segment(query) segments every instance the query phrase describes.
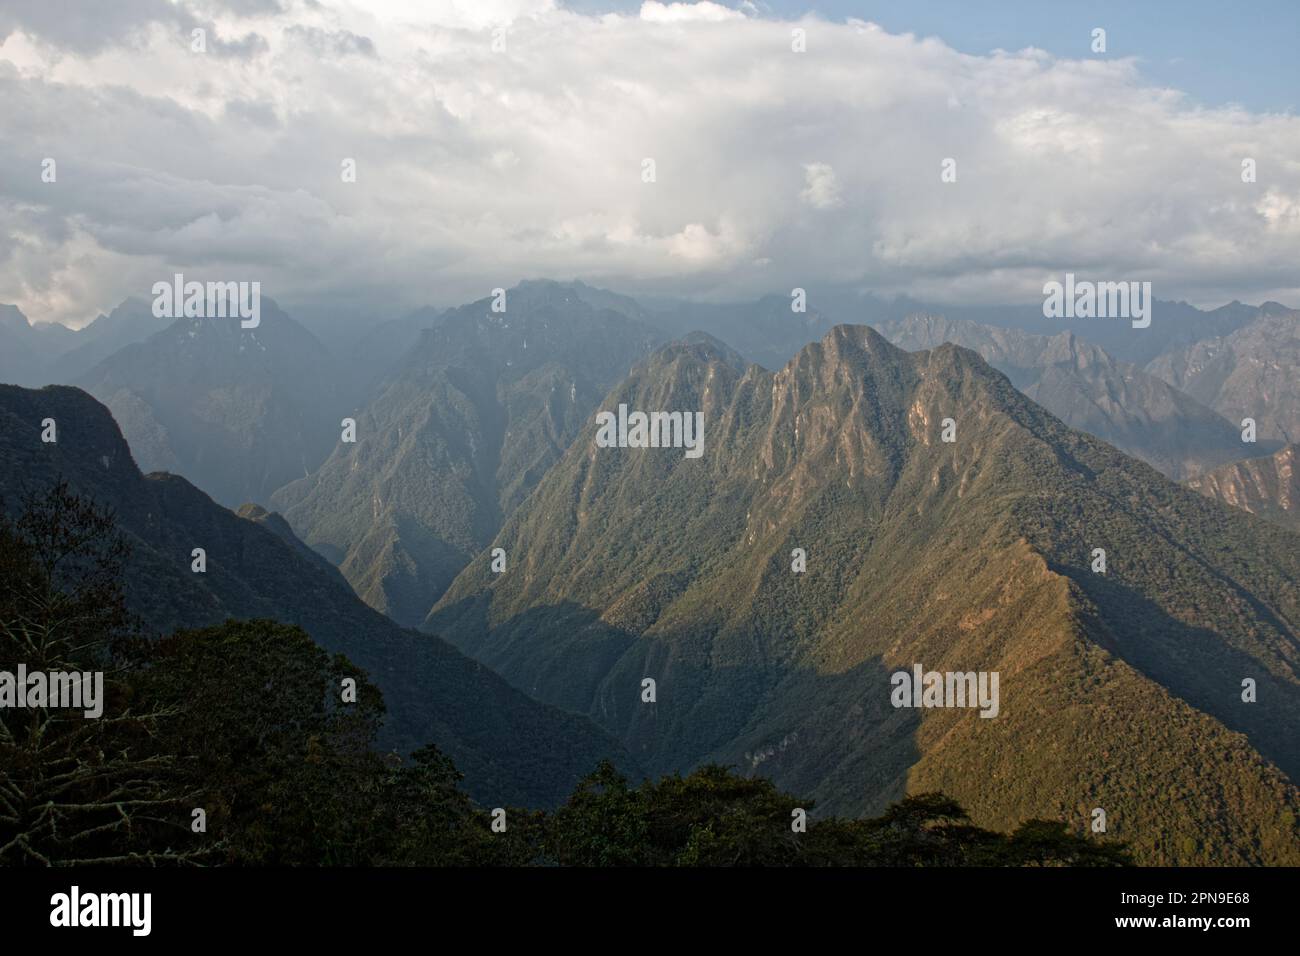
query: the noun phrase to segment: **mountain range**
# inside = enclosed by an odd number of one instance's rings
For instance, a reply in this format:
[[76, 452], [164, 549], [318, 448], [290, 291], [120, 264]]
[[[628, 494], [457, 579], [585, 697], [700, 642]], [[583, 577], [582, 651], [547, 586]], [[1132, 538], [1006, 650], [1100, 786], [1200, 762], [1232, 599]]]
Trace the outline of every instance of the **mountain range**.
[[[258, 508], [232, 514], [178, 475], [141, 473], [108, 409], [75, 387], [51, 387], [35, 390], [0, 385], [0, 500], [12, 514], [21, 504], [23, 494], [67, 478], [74, 490], [115, 511], [118, 527], [133, 549], [127, 568], [126, 592], [129, 606], [155, 634], [219, 623], [229, 618], [271, 618], [302, 627], [324, 650], [346, 654], [383, 691], [389, 714], [381, 744], [405, 753], [432, 742], [455, 760], [470, 793], [488, 805], [549, 806], [561, 801], [601, 757], [633, 769], [619, 745], [585, 719], [535, 702], [439, 639], [402, 628], [359, 601], [336, 572], [294, 538], [283, 519]], [[198, 574], [191, 569], [193, 548], [205, 550], [206, 570]], [[55, 419], [57, 442], [42, 442], [43, 420]]]
[[1195, 475], [1244, 456], [1250, 446], [1243, 445], [1238, 428], [1216, 412], [1139, 367], [1112, 358], [1106, 351], [1066, 331], [1049, 337], [931, 315], [916, 315], [877, 326], [889, 340], [909, 351], [935, 348], [947, 342], [973, 349], [1011, 380], [1018, 389], [1072, 427], [1085, 431], [1144, 461], [1176, 480]]
[[1300, 366], [1300, 312], [1272, 303], [1265, 303], [1253, 319], [1228, 333], [1221, 332], [1163, 353], [1147, 363], [1146, 369], [1238, 424], [1246, 417], [1256, 420], [1259, 438], [1292, 443], [1300, 440], [1300, 390], [1297, 386], [1297, 370]]
[[426, 329], [358, 415], [356, 443], [338, 443], [320, 469], [280, 489], [271, 500], [308, 544], [334, 561], [364, 600], [402, 624], [418, 625], [458, 572], [493, 539], [505, 517], [523, 500], [587, 421], [595, 404], [662, 336], [638, 318], [635, 304], [588, 288], [535, 281], [508, 291], [504, 312], [493, 312], [490, 298], [450, 311]]
[[[300, 624], [326, 649], [345, 653], [381, 686], [390, 707], [384, 745], [403, 751], [434, 741], [462, 767], [476, 799], [542, 806], [561, 798], [601, 756], [654, 776], [719, 760], [817, 798], [816, 813], [874, 813], [904, 794], [942, 789], [998, 830], [1035, 816], [1087, 823], [1098, 808], [1145, 863], [1297, 863], [1300, 762], [1300, 619], [1294, 473], [1297, 313], [1272, 303], [1207, 311], [1160, 301], [1150, 330], [1119, 323], [1046, 323], [1035, 309], [951, 308], [844, 294], [814, 295], [802, 314], [782, 295], [730, 306], [636, 300], [577, 282], [530, 281], [468, 305], [372, 322], [343, 353], [338, 322], [329, 347], [266, 298], [260, 326], [155, 317], [134, 299], [79, 331], [30, 325], [16, 308], [0, 307], [0, 377], [30, 384], [67, 377], [77, 388], [0, 389], [0, 490], [7, 499], [61, 474], [115, 509], [135, 548], [129, 598], [154, 631], [260, 615]], [[969, 709], [893, 707], [891, 679], [914, 668], [1001, 675], [1000, 716], [988, 721]], [[620, 408], [705, 414], [703, 455], [688, 459], [679, 448], [599, 447], [595, 414]], [[39, 441], [42, 418], [60, 421], [56, 446]], [[206, 547], [208, 572], [189, 572], [189, 553]], [[1242, 442], [1241, 417], [1257, 419], [1258, 442]]]
[[141, 300], [130, 298], [106, 315], [101, 314], [76, 332], [58, 323], [31, 324], [23, 313], [13, 305], [0, 305], [0, 382], [30, 386], [54, 383], [69, 383], [121, 348], [144, 339], [160, 329], [164, 323], [153, 316], [149, 304]]
[[[600, 407], [704, 410], [707, 452], [693, 461], [674, 449], [598, 448], [590, 423], [492, 541], [509, 556], [510, 571], [493, 574], [486, 553], [472, 560], [424, 623], [540, 700], [589, 716], [621, 739], [653, 774], [708, 761], [733, 763], [815, 797], [823, 813], [868, 813], [906, 792], [938, 788], [957, 797], [980, 823], [1003, 828], [1032, 815], [1087, 821], [1094, 807], [1105, 809], [1113, 833], [1133, 842], [1145, 863], [1296, 863], [1300, 760], [1300, 550], [1294, 536], [1223, 508], [1053, 417], [974, 353], [951, 345], [908, 354], [867, 327], [840, 326], [775, 372], [736, 365], [706, 343], [676, 344], [653, 353]], [[921, 711], [891, 707], [890, 675], [921, 665], [927, 670], [1001, 673], [1001, 714], [993, 721], [961, 708]], [[1241, 698], [1246, 677], [1258, 686], [1257, 703]], [[793, 571], [795, 548], [806, 551], [807, 571]], [[1097, 548], [1106, 550], [1106, 571], [1092, 571]], [[646, 678], [656, 681], [655, 703], [641, 696]], [[942, 440], [946, 418], [955, 426], [955, 442]]]

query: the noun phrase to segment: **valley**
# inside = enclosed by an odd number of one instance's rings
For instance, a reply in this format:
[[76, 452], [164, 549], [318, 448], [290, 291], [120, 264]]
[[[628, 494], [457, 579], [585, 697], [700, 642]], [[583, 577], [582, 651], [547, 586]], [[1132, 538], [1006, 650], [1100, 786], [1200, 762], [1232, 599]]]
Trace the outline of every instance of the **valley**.
[[[1180, 391], [1171, 357], [1138, 368], [1070, 332], [1052, 336], [921, 312], [869, 326], [813, 317], [788, 360], [769, 369], [744, 357], [749, 340], [734, 311], [692, 310], [700, 330], [674, 339], [662, 312], [581, 283], [537, 282], [509, 289], [503, 313], [489, 299], [376, 327], [406, 343], [360, 349], [376, 362], [342, 376], [340, 361], [268, 298], [257, 329], [178, 321], [108, 355], [79, 379], [117, 420], [71, 389], [8, 393], [11, 416], [94, 422], [95, 441], [60, 423], [58, 456], [85, 486], [118, 503], [148, 557], [132, 594], [160, 630], [236, 612], [295, 621], [372, 672], [394, 708], [386, 741], [401, 749], [431, 735], [455, 754], [473, 792], [491, 794], [527, 762], [512, 791], [530, 801], [551, 801], [601, 751], [654, 778], [719, 761], [817, 799], [815, 814], [872, 815], [906, 794], [938, 789], [958, 797], [979, 825], [1005, 830], [1032, 816], [1087, 822], [1096, 806], [1148, 864], [1293, 862], [1300, 767], [1300, 614], [1289, 453], [1265, 436], [1254, 458], [1225, 414]], [[206, 582], [180, 582], [162, 554], [194, 547], [175, 523], [208, 530]], [[1237, 351], [1250, 349], [1250, 328], [1284, 321], [1272, 306], [1234, 319]], [[780, 354], [779, 318], [766, 306], [753, 313], [763, 354]], [[198, 476], [217, 504], [173, 474], [132, 475], [132, 458], [148, 469]], [[42, 475], [29, 453], [11, 445], [8, 462], [19, 472]], [[519, 720], [552, 737], [521, 749]], [[1272, 386], [1261, 423], [1292, 400]]]

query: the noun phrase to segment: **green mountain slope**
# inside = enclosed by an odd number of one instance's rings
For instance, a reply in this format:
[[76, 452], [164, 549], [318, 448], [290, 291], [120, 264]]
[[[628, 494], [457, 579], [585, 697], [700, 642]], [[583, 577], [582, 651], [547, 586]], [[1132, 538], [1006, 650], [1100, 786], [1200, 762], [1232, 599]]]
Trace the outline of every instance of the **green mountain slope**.
[[[112, 507], [134, 551], [128, 566], [128, 604], [157, 632], [217, 623], [229, 618], [272, 618], [302, 627], [327, 651], [344, 653], [382, 689], [389, 712], [382, 744], [405, 751], [433, 742], [465, 773], [468, 791], [489, 804], [551, 805], [562, 800], [599, 759], [610, 755], [627, 765], [622, 749], [586, 719], [534, 702], [441, 640], [398, 627], [357, 599], [324, 563], [292, 538], [282, 521], [258, 509], [247, 509], [247, 519], [225, 510], [182, 478], [166, 474], [141, 475], [108, 410], [78, 389], [53, 386], [36, 391], [0, 385], [0, 496], [9, 510], [16, 510], [24, 489], [42, 489], [62, 475], [80, 492]], [[190, 570], [193, 548], [206, 549], [206, 573]], [[42, 420], [55, 419], [57, 443], [41, 442]]]
[[637, 318], [636, 304], [578, 283], [529, 282], [507, 291], [505, 313], [491, 311], [491, 298], [451, 311], [423, 333], [417, 345], [357, 416], [357, 443], [339, 444], [317, 472], [280, 490], [271, 501], [309, 545], [334, 560], [364, 601], [401, 623], [418, 625], [457, 573], [492, 540], [504, 518], [523, 500], [583, 426], [596, 402], [659, 340], [658, 333]]
[[[652, 771], [663, 772], [712, 760], [733, 763], [817, 798], [822, 812], [873, 812], [905, 792], [941, 787], [971, 809], [976, 822], [1005, 830], [1029, 816], [1066, 817], [1085, 829], [1096, 807], [1146, 863], [1300, 862], [1296, 822], [1300, 801], [1300, 553], [1295, 537], [1229, 511], [1052, 417], [972, 352], [949, 345], [928, 352], [904, 353], [869, 328], [840, 326], [774, 374], [755, 366], [739, 372], [707, 343], [675, 344], [655, 353], [607, 397], [601, 409], [704, 410], [707, 429], [704, 456], [687, 460], [679, 449], [597, 448], [590, 424], [492, 542], [509, 554], [509, 571], [492, 575], [485, 555], [472, 561], [425, 623], [538, 698], [589, 714], [623, 740]], [[893, 708], [889, 675], [918, 665], [937, 671], [997, 671], [1002, 679], [999, 717], [984, 720], [974, 710]], [[807, 572], [790, 570], [794, 548], [807, 549]], [[1258, 703], [1242, 702], [1242, 679], [1257, 682]], [[1090, 570], [1094, 548], [1107, 551], [1106, 574]], [[656, 680], [657, 700], [642, 702], [643, 679]], [[944, 418], [955, 419], [956, 441], [941, 441]]]

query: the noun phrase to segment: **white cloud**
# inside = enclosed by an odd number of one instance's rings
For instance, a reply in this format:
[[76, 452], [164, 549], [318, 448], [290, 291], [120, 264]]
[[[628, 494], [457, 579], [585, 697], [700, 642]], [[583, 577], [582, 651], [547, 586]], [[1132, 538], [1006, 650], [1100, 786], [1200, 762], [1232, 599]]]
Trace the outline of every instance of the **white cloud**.
[[744, 19], [744, 14], [730, 8], [705, 0], [698, 2], [675, 2], [665, 3], [654, 0], [645, 0], [640, 9], [640, 18], [647, 21], [658, 22], [721, 22], [727, 20]]
[[[20, 3], [0, 23], [0, 180], [0, 296], [36, 316], [80, 321], [148, 288], [151, 270], [248, 275], [282, 301], [456, 302], [529, 276], [576, 276], [599, 283], [730, 297], [838, 280], [941, 300], [1032, 301], [1047, 276], [1065, 272], [1153, 280], [1156, 294], [1205, 302], [1296, 298], [1297, 208], [1300, 186], [1300, 118], [1197, 107], [1170, 90], [1147, 86], [1132, 61], [1055, 59], [1039, 50], [969, 57], [935, 40], [892, 35], [874, 25], [807, 19], [808, 53], [790, 52], [790, 25], [717, 6], [645, 3], [635, 15], [582, 16], [544, 0], [426, 4], [289, 0], [160, 4], [142, 1], [121, 7], [121, 22], [100, 36], [79, 21], [65, 25]], [[186, 26], [209, 22], [222, 46], [216, 56], [191, 53]], [[58, 159], [58, 183], [40, 182], [40, 159]], [[1241, 158], [1257, 159], [1259, 183], [1241, 183]], [[939, 180], [944, 157], [957, 159], [958, 182]], [[344, 157], [356, 159], [357, 183], [339, 179]], [[492, 30], [508, 24], [506, 51], [493, 51]], [[656, 182], [640, 180], [645, 157], [656, 159]]]
[[831, 209], [841, 204], [840, 188], [834, 170], [830, 165], [823, 163], [804, 163], [805, 179], [805, 187], [801, 193], [801, 198], [816, 209]]

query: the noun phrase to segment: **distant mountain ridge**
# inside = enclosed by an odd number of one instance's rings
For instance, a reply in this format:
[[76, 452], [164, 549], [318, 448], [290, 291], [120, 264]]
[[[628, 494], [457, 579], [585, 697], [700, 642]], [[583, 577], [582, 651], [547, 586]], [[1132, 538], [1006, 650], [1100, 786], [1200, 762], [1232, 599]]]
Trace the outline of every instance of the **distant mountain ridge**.
[[1246, 417], [1256, 421], [1258, 438], [1293, 443], [1300, 441], [1300, 322], [1300, 312], [1267, 302], [1255, 318], [1228, 333], [1219, 333], [1161, 354], [1147, 365], [1147, 370], [1212, 408], [1239, 426]]
[[257, 328], [242, 328], [238, 319], [179, 318], [146, 339], [116, 351], [75, 382], [112, 409], [143, 469], [179, 471], [226, 506], [235, 507], [246, 502], [266, 502], [277, 488], [316, 469], [341, 436], [335, 360], [312, 335], [264, 296]]
[[582, 285], [532, 281], [506, 291], [506, 312], [494, 312], [490, 298], [447, 312], [429, 327], [357, 416], [357, 443], [339, 444], [318, 471], [281, 489], [271, 500], [305, 541], [335, 561], [361, 597], [402, 624], [418, 625], [452, 579], [495, 535], [505, 517], [523, 500], [583, 426], [596, 402], [662, 335], [640, 319], [636, 304]]
[[1115, 360], [1102, 349], [1065, 331], [1050, 337], [936, 316], [916, 315], [897, 322], [882, 323], [878, 328], [889, 340], [909, 351], [931, 349], [948, 342], [970, 348], [1011, 379], [1016, 387], [1072, 427], [1083, 430], [1146, 462], [1175, 480], [1200, 473], [1240, 457], [1243, 450], [1238, 428], [1209, 408], [1134, 365]]
[[1212, 310], [1200, 310], [1183, 301], [1155, 300], [1151, 327], [1134, 330], [1127, 321], [1111, 319], [1065, 319], [1044, 317], [1041, 304], [975, 305], [929, 302], [906, 296], [886, 297], [836, 286], [804, 289], [803, 313], [794, 311], [792, 295], [767, 295], [753, 301], [715, 304], [657, 300], [653, 319], [676, 336], [696, 328], [714, 334], [766, 368], [780, 368], [807, 343], [819, 339], [836, 324], [865, 324], [875, 326], [902, 321], [913, 315], [940, 315], [955, 322], [967, 322], [1048, 337], [1069, 332], [1099, 347], [1117, 360], [1144, 366], [1165, 353], [1211, 337], [1229, 335], [1257, 318], [1264, 308], [1233, 302]]
[[[267, 617], [303, 627], [326, 651], [344, 653], [384, 692], [388, 715], [380, 744], [405, 752], [435, 742], [465, 775], [468, 792], [489, 805], [553, 806], [565, 797], [577, 781], [606, 756], [634, 773], [635, 765], [618, 745], [584, 719], [536, 703], [438, 638], [402, 629], [364, 605], [323, 561], [297, 542], [279, 517], [251, 507], [236, 517], [182, 478], [164, 474], [142, 475], [107, 409], [79, 389], [52, 386], [37, 391], [0, 385], [0, 500], [12, 514], [25, 491], [38, 492], [62, 476], [79, 492], [116, 511], [118, 525], [134, 549], [126, 574], [127, 603], [155, 632], [220, 623], [227, 618]], [[206, 573], [191, 572], [192, 548], [206, 550]], [[56, 420], [57, 443], [41, 442], [42, 420]]]

